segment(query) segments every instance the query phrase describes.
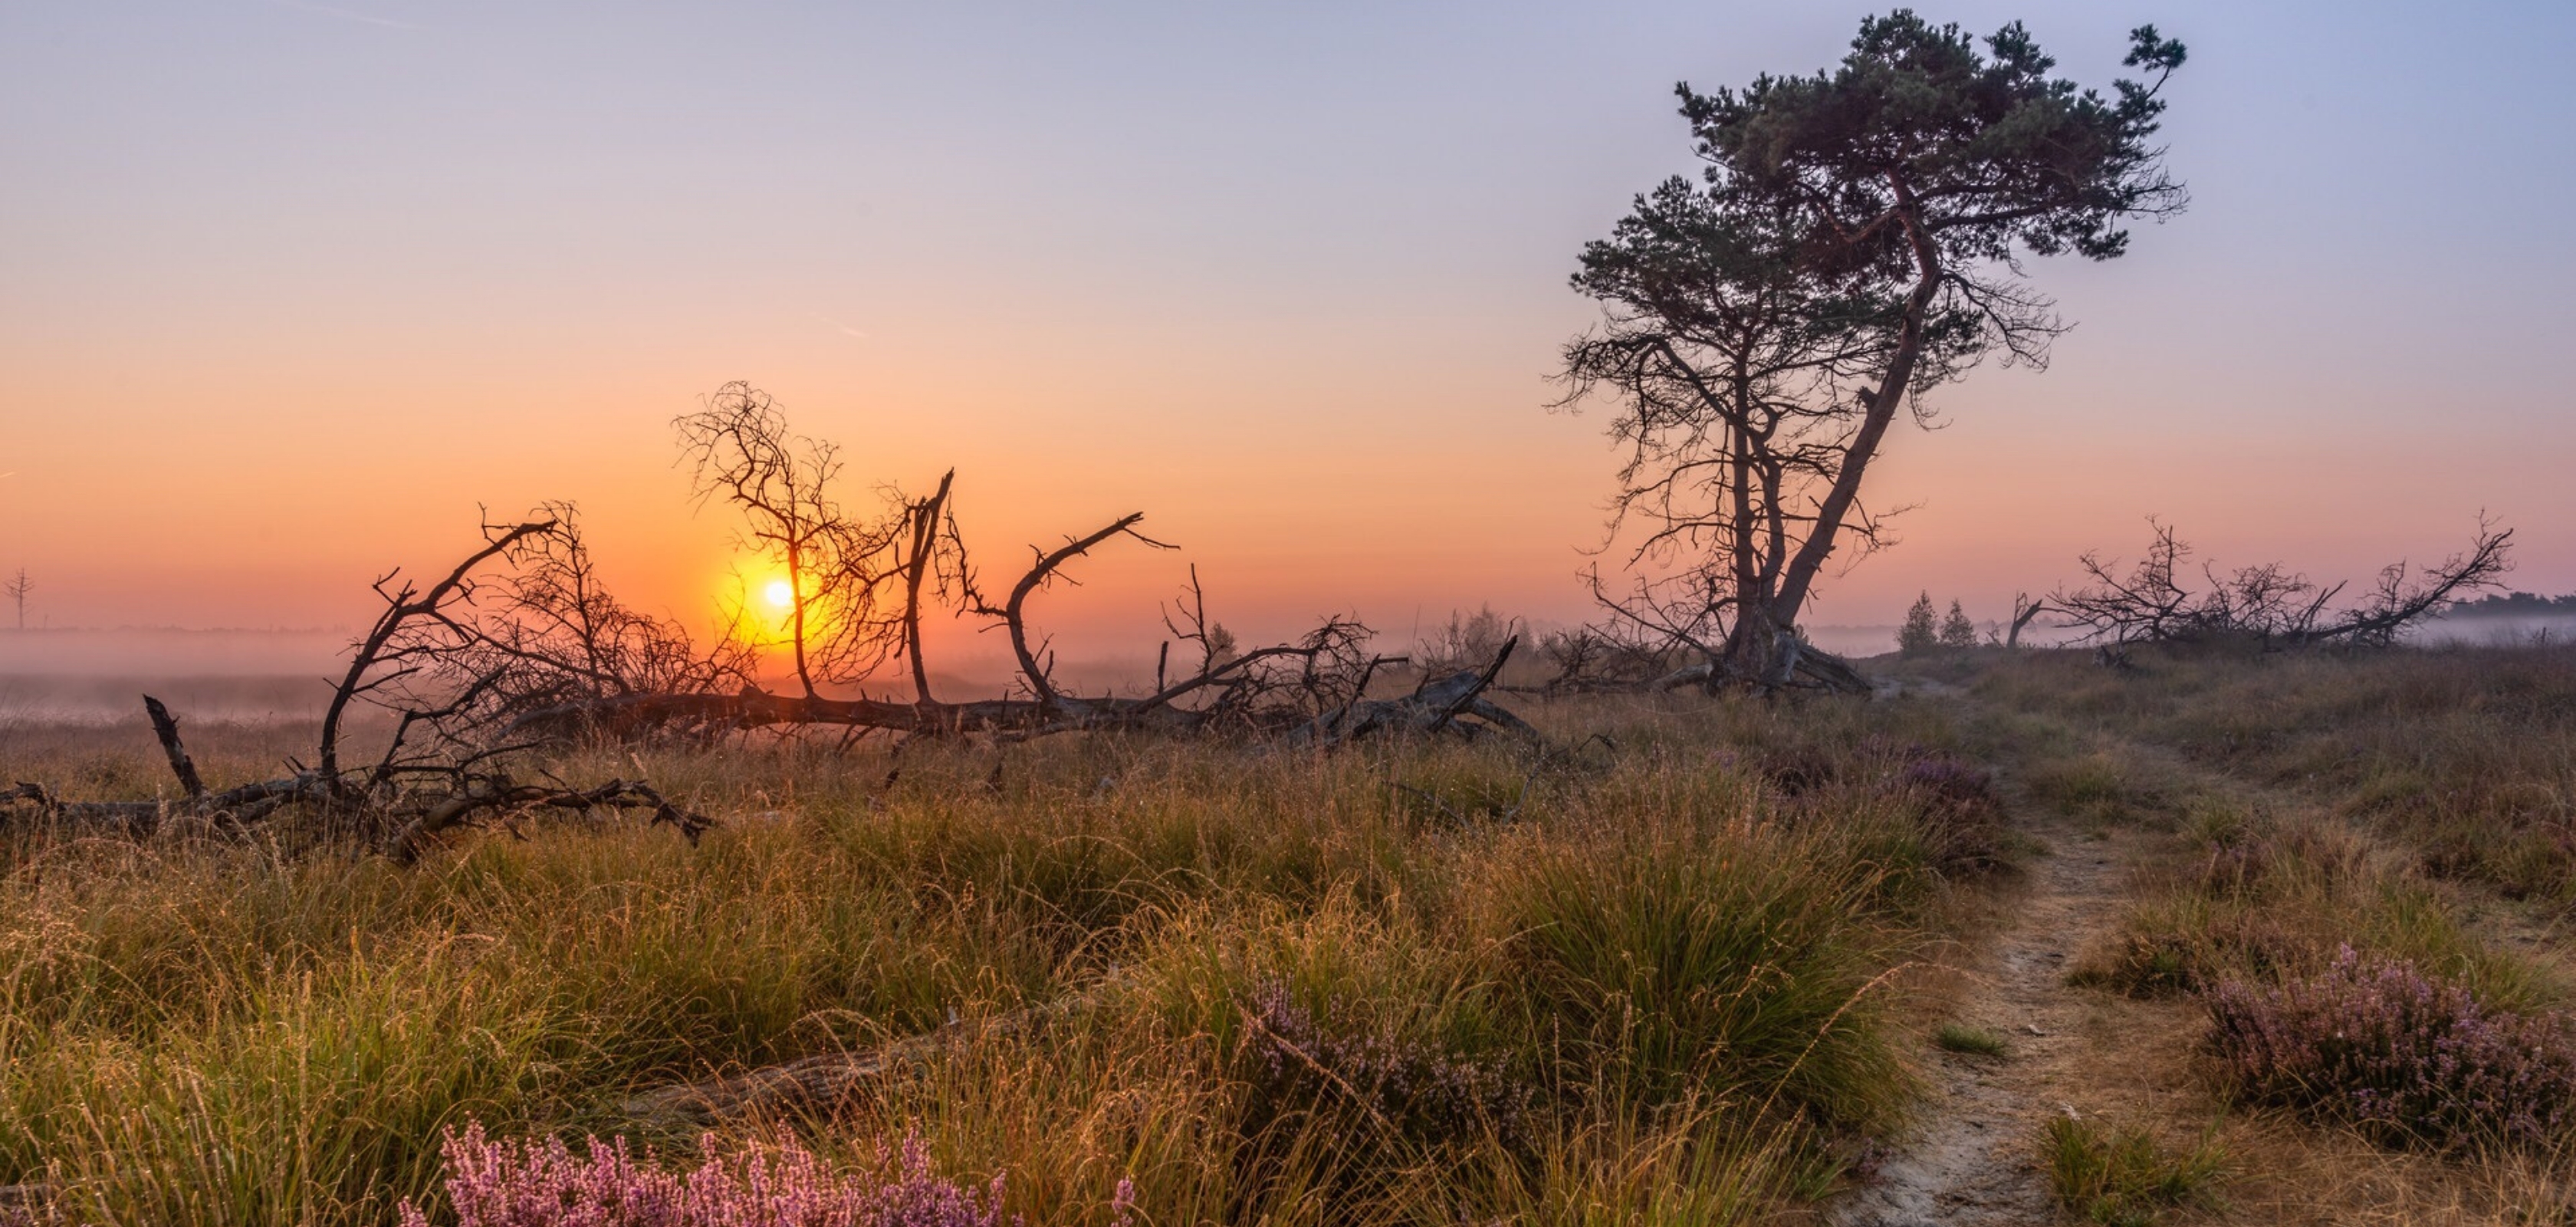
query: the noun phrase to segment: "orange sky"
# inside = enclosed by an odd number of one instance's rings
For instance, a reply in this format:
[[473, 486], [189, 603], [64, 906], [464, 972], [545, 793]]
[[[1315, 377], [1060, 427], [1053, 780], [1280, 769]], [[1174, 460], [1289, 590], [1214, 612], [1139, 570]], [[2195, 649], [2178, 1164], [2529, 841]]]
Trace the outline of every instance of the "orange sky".
[[[478, 511], [576, 499], [611, 575], [635, 603], [701, 619], [732, 564], [724, 515], [690, 508], [667, 423], [729, 378], [774, 392], [801, 430], [842, 443], [854, 481], [926, 485], [957, 465], [961, 517], [991, 576], [1045, 542], [1137, 509], [1183, 556], [1118, 549], [1045, 607], [1071, 653], [1132, 650], [1195, 559], [1221, 619], [1258, 638], [1348, 610], [1399, 636], [1478, 602], [1549, 620], [1583, 615], [1574, 582], [1613, 464], [1597, 417], [1546, 413], [1554, 349], [1591, 317], [1563, 278], [1634, 193], [1689, 162], [1666, 86], [1826, 64], [1856, 16], [1651, 4], [1596, 10], [1322, 7], [1229, 16], [1150, 5], [855, 18], [793, 5], [726, 22], [648, 6], [608, 26], [549, 6], [37, 6], [0, 16], [0, 373], [0, 564], [36, 579], [30, 616], [53, 624], [328, 625], [366, 617], [365, 583], [387, 565], [438, 566], [470, 544]], [[2566, 101], [2497, 70], [2416, 105], [2460, 112], [2398, 121], [2365, 69], [2419, 55], [2520, 55], [2569, 22], [2537, 6], [2464, 17], [2443, 35], [2373, 17], [2317, 35], [2297, 16], [2193, 2], [2158, 20], [2194, 46], [2167, 133], [2195, 206], [2111, 265], [2032, 264], [2078, 327], [2048, 372], [1984, 370], [1940, 395], [1950, 428], [1895, 436], [1874, 497], [1909, 504], [1902, 544], [1827, 590], [1814, 622], [1890, 623], [1921, 588], [1992, 618], [2012, 592], [2064, 582], [2088, 545], [2132, 553], [2155, 512], [2225, 561], [2277, 558], [2334, 579], [2463, 544], [2482, 506], [2522, 529], [2520, 588], [2576, 589], [2575, 412], [2547, 357], [2567, 331], [2571, 240], [2537, 213], [2572, 164]], [[2107, 78], [2130, 17], [2076, 4], [2031, 17], [2071, 74]], [[2340, 173], [2361, 156], [2397, 187], [2356, 202]], [[1955, 16], [1981, 29], [2013, 10], [1973, 4]]]

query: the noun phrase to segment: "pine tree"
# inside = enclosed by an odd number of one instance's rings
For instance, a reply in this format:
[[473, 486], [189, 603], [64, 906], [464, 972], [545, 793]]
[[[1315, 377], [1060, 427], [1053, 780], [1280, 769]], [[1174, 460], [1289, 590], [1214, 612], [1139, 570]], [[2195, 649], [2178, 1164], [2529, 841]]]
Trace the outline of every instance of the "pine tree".
[[1973, 648], [1977, 645], [1978, 635], [1974, 623], [1965, 615], [1961, 603], [1954, 599], [1938, 631], [1938, 642], [1941, 647], [1951, 649]]
[[1939, 634], [1936, 623], [1936, 610], [1926, 591], [1909, 610], [1898, 636], [1898, 650], [1907, 655], [1919, 655], [1935, 649], [1939, 644]]
[[1573, 289], [1601, 304], [1605, 319], [1564, 348], [1565, 405], [1600, 396], [1617, 407], [1609, 426], [1623, 461], [1610, 524], [1642, 528], [1672, 567], [1617, 603], [1630, 619], [1711, 647], [1719, 673], [1765, 690], [1788, 684], [1797, 662], [1821, 657], [1782, 650], [1836, 566], [1870, 550], [1871, 469], [1922, 396], [1999, 354], [2037, 364], [2063, 326], [2045, 295], [2023, 279], [2025, 256], [2117, 257], [2127, 249], [2130, 222], [2173, 215], [2185, 198], [2162, 164], [2160, 89], [2187, 53], [2148, 25], [2133, 30], [2125, 63], [2144, 79], [2116, 81], [2108, 95], [2051, 75], [2056, 64], [2017, 22], [1982, 40], [1903, 10], [1865, 20], [1841, 63], [1822, 72], [1771, 74], [1709, 93], [1677, 86], [1701, 173], [1672, 177], [1637, 197], [1635, 211], [1582, 251]]

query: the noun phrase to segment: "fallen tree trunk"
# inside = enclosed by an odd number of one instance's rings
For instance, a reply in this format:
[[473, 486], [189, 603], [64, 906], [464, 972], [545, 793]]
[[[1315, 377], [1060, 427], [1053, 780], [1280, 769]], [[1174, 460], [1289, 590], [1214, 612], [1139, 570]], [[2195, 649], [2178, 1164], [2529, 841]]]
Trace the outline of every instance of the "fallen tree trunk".
[[415, 861], [423, 843], [433, 835], [470, 822], [481, 813], [551, 809], [581, 811], [600, 809], [651, 809], [651, 825], [671, 825], [693, 845], [702, 833], [718, 824], [713, 819], [672, 804], [646, 782], [617, 779], [586, 789], [517, 785], [500, 778], [477, 778], [423, 810], [420, 815], [402, 826], [386, 844], [386, 853], [405, 864]]
[[[1390, 700], [1359, 700], [1324, 714], [1290, 732], [1289, 744], [1331, 747], [1372, 735], [1426, 735], [1457, 728], [1473, 733], [1492, 727], [1535, 741], [1542, 739], [1536, 729], [1509, 711], [1483, 698], [1519, 643], [1517, 636], [1507, 639], [1487, 667], [1480, 671], [1463, 671], [1421, 684], [1412, 695]], [[1481, 723], [1460, 723], [1461, 716], [1475, 716]]]
[[1083, 698], [1064, 696], [955, 702], [909, 702], [782, 695], [747, 687], [736, 694], [626, 694], [559, 704], [522, 714], [505, 731], [508, 738], [625, 740], [652, 735], [711, 736], [742, 730], [789, 725], [843, 726], [919, 735], [974, 733], [1033, 735], [1083, 730], [1199, 731], [1234, 723], [1253, 731], [1283, 731], [1292, 744], [1336, 745], [1370, 735], [1491, 727], [1535, 739], [1538, 732], [1518, 716], [1482, 697], [1511, 654], [1516, 640], [1508, 641], [1487, 668], [1427, 682], [1413, 694], [1399, 699], [1355, 701], [1303, 722], [1236, 711], [1182, 708], [1176, 701], [1194, 691], [1224, 684], [1222, 677], [1189, 679], [1150, 696]]
[[103, 827], [129, 835], [149, 834], [172, 818], [196, 818], [234, 826], [254, 822], [295, 801], [320, 799], [329, 792], [319, 773], [305, 772], [289, 778], [258, 782], [175, 802], [163, 800], [137, 801], [64, 801], [40, 784], [19, 782], [14, 790], [0, 794], [0, 813], [24, 803], [46, 822], [75, 827]]
[[[173, 819], [200, 819], [225, 829], [240, 829], [294, 803], [349, 807], [350, 788], [335, 786], [335, 777], [313, 770], [209, 792], [179, 737], [177, 722], [159, 700], [147, 695], [143, 698], [158, 741], [186, 796], [179, 800], [73, 802], [62, 800], [41, 784], [22, 782], [0, 795], [0, 819], [17, 809], [31, 810], [41, 822], [79, 828], [100, 828], [130, 836], [148, 835]], [[415, 790], [369, 805], [367, 810], [395, 832], [380, 850], [408, 864], [429, 837], [487, 814], [534, 810], [650, 809], [653, 824], [670, 824], [693, 843], [715, 820], [675, 805], [643, 781], [613, 780], [589, 788], [519, 785], [498, 774], [460, 772], [448, 776], [448, 789]]]

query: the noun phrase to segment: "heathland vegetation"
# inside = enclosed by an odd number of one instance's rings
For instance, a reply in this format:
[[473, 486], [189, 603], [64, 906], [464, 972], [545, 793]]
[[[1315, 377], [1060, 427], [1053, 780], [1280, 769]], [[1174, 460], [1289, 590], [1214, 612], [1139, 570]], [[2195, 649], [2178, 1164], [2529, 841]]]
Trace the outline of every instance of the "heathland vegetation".
[[[1096, 548], [1168, 548], [1119, 515], [991, 580], [968, 549], [957, 476], [851, 496], [839, 454], [748, 383], [727, 384], [674, 424], [701, 501], [735, 517], [778, 627], [756, 632], [749, 591], [708, 636], [611, 595], [565, 503], [493, 525], [453, 567], [390, 575], [319, 720], [225, 724], [143, 701], [148, 725], [1, 723], [0, 1222], [261, 1225], [1732, 1223], [2566, 1222], [2576, 1211], [2576, 1047], [2565, 923], [2576, 914], [2576, 654], [2544, 643], [2466, 651], [2407, 647], [2407, 628], [2496, 584], [2512, 533], [2483, 521], [2470, 549], [2432, 568], [2392, 567], [2357, 597], [2274, 563], [2219, 572], [2163, 527], [2134, 567], [2105, 558], [1987, 632], [1924, 595], [1894, 656], [1857, 664], [1816, 649], [1798, 626], [1821, 579], [1888, 541], [1862, 487], [1895, 422], [1987, 358], [2039, 363], [2064, 325], [2023, 273], [2033, 256], [2113, 257], [2183, 200], [2153, 140], [2184, 47], [2140, 26], [2109, 96], [2068, 82], [2018, 23], [1982, 41], [1902, 12], [1869, 21], [1832, 71], [1680, 96], [1703, 173], [1662, 183], [1582, 257], [1574, 285], [1606, 314], [1562, 353], [1567, 404], [1606, 404], [1624, 456], [1607, 542], [1625, 569], [1588, 575], [1602, 622], [1538, 636], [1487, 608], [1396, 654], [1347, 616], [1280, 644], [1239, 643], [1190, 571], [1149, 679], [1087, 691], [1056, 673], [1042, 596]], [[933, 614], [983, 623], [1012, 654], [1012, 693], [962, 702], [935, 679], [923, 624]], [[2021, 649], [2022, 630], [2048, 614], [2092, 650]]]
[[[1926, 705], [1767, 706], [1584, 700], [1553, 717], [1611, 737], [1571, 751], [1431, 744], [1336, 755], [1107, 736], [1001, 750], [962, 744], [849, 752], [830, 741], [635, 751], [668, 787], [727, 820], [693, 847], [671, 833], [561, 823], [469, 839], [415, 868], [173, 825], [140, 842], [13, 824], [0, 934], [10, 947], [0, 1016], [7, 1180], [45, 1184], [81, 1220], [223, 1223], [384, 1222], [405, 1197], [441, 1213], [441, 1132], [477, 1123], [494, 1137], [621, 1136], [686, 1157], [710, 1124], [718, 1152], [793, 1138], [836, 1161], [907, 1140], [966, 1186], [1001, 1177], [1005, 1205], [1035, 1222], [1113, 1221], [1122, 1186], [1142, 1222], [1666, 1218], [1724, 1221], [1827, 1188], [1857, 1142], [1902, 1120], [1913, 1086], [1890, 978], [1947, 920], [1952, 891], [1996, 863], [1999, 814], [1944, 712]], [[901, 1057], [820, 1097], [782, 1091], [722, 1116], [654, 1092], [719, 1073], [893, 1045]], [[8, 759], [122, 794], [154, 792], [149, 738], [138, 726], [112, 751], [85, 735], [9, 729]], [[253, 769], [279, 748], [275, 729], [206, 729], [197, 750], [209, 775]]]
[[[2106, 1222], [2221, 1213], [2248, 1221], [2497, 1220], [2564, 1196], [2576, 1075], [2565, 940], [2576, 657], [2559, 648], [2288, 654], [2199, 646], [2158, 649], [2115, 671], [2078, 652], [1977, 650], [1903, 666], [1880, 697], [1566, 696], [1530, 708], [1550, 744], [1405, 740], [1334, 751], [1110, 733], [1000, 746], [958, 740], [893, 749], [791, 737], [711, 747], [595, 747], [723, 821], [692, 846], [673, 832], [577, 822], [497, 826], [444, 844], [417, 865], [185, 820], [133, 839], [12, 822], [0, 890], [0, 1175], [74, 1222], [387, 1223], [409, 1202], [437, 1222], [574, 1222], [499, 1210], [512, 1189], [748, 1179], [743, 1165], [807, 1162], [852, 1205], [935, 1204], [1044, 1222], [1757, 1222], [1908, 1180], [1933, 1191], [2019, 1178]], [[165, 791], [147, 727], [0, 729], [8, 763], [126, 797]], [[1960, 1112], [1959, 1079], [2010, 1087], [1981, 1172], [1908, 1168], [1908, 1150]], [[1984, 983], [1993, 945], [2018, 911], [2059, 907], [2036, 1005]], [[215, 780], [257, 771], [302, 730], [205, 724], [192, 748]], [[2070, 857], [2105, 863], [2097, 894], [2054, 898], [2051, 874]], [[590, 1167], [586, 1138], [627, 1140], [626, 1158]], [[2351, 1218], [2290, 1212], [2329, 1193]]]

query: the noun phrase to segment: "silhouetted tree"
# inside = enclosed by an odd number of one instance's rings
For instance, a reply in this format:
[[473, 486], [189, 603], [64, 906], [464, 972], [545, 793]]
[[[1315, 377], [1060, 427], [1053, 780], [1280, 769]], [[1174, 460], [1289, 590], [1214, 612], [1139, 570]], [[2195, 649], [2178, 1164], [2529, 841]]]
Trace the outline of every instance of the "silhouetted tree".
[[26, 601], [32, 590], [32, 583], [25, 568], [20, 566], [5, 586], [5, 591], [16, 607], [17, 629], [21, 631], [25, 629]]
[[968, 603], [975, 598], [952, 502], [953, 471], [942, 476], [930, 497], [914, 499], [889, 486], [882, 511], [872, 517], [850, 511], [839, 499], [840, 456], [836, 445], [793, 433], [770, 394], [737, 380], [710, 396], [702, 409], [674, 422], [701, 500], [718, 497], [744, 515], [744, 540], [782, 567], [789, 591], [787, 636], [795, 676], [806, 697], [816, 697], [824, 685], [856, 685], [897, 657], [906, 658], [918, 703], [931, 699], [920, 618], [928, 603]]
[[1974, 624], [1966, 615], [1960, 602], [1954, 598], [1941, 624], [1938, 635], [1939, 646], [1950, 649], [1974, 648], [1978, 642], [1977, 631]]
[[2511, 566], [2512, 531], [2482, 517], [2470, 548], [2431, 566], [2414, 567], [2403, 561], [2384, 567], [2358, 605], [2334, 607], [2347, 584], [2320, 585], [2274, 561], [2225, 572], [2203, 563], [2197, 585], [2187, 569], [2193, 550], [2169, 526], [2150, 518], [2152, 542], [2137, 563], [2122, 574], [2116, 562], [2089, 551], [2079, 558], [2088, 583], [2052, 594], [2048, 603], [2066, 615], [2065, 627], [2084, 629], [2082, 640], [2113, 646], [2136, 642], [2180, 642], [2232, 638], [2283, 646], [2326, 644], [2384, 646], [2468, 594], [2494, 588]]
[[2049, 608], [2045, 600], [2035, 600], [2028, 597], [2026, 593], [2017, 592], [2013, 599], [2013, 615], [2006, 631], [2001, 638], [2001, 645], [2009, 649], [2017, 649], [2021, 633], [2040, 614]]
[[1411, 663], [1423, 672], [1441, 674], [1480, 667], [1496, 655], [1502, 643], [1521, 634], [1517, 621], [1503, 616], [1486, 604], [1472, 614], [1454, 610], [1444, 626], [1435, 629], [1413, 648]]
[[1705, 169], [1699, 183], [1676, 176], [1640, 198], [1608, 239], [1587, 245], [1573, 287], [1604, 304], [1605, 324], [1565, 348], [1566, 406], [1604, 395], [1618, 403], [1610, 432], [1627, 446], [1610, 538], [1630, 540], [1631, 587], [1615, 592], [1593, 571], [1594, 593], [1615, 617], [1707, 658], [1709, 684], [1789, 685], [1800, 671], [1847, 686], [1858, 680], [1803, 644], [1795, 627], [1829, 558], [1848, 545], [1864, 553], [1887, 542], [1861, 495], [1866, 474], [1899, 411], [1927, 414], [1920, 395], [2001, 350], [2006, 362], [2042, 363], [2060, 324], [2049, 301], [2022, 281], [2019, 257], [2073, 252], [2097, 260], [2123, 254], [2128, 220], [2176, 212], [2185, 198], [2150, 141], [2164, 106], [2156, 94], [2185, 51], [2147, 26], [2133, 31], [2127, 63], [2152, 79], [2116, 82], [2110, 98], [2050, 75], [2054, 65], [2017, 22], [1983, 42], [1902, 11], [1866, 21], [1839, 68], [1807, 77], [1760, 77], [1742, 90], [1677, 90]]
[[1932, 651], [1939, 643], [1936, 609], [1927, 591], [1921, 594], [1909, 609], [1905, 620], [1898, 633], [1898, 650], [1907, 655], [1920, 655]]

